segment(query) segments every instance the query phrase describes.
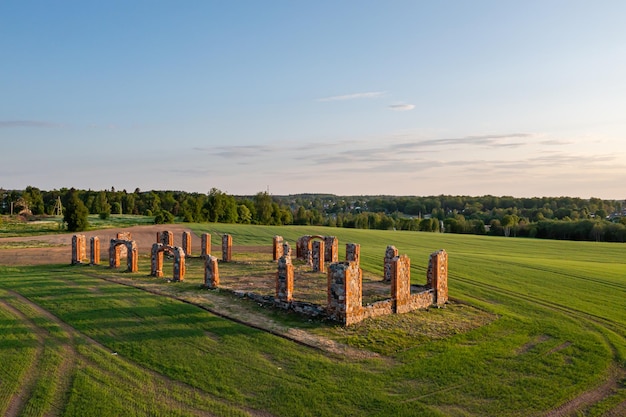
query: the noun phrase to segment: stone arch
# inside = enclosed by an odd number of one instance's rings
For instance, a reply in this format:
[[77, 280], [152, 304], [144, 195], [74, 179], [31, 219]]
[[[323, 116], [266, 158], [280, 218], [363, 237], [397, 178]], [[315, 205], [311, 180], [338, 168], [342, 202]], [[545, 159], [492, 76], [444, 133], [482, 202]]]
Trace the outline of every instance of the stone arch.
[[109, 264], [111, 268], [118, 268], [120, 265], [120, 259], [122, 252], [122, 248], [126, 248], [127, 264], [127, 272], [137, 272], [138, 268], [137, 264], [138, 260], [138, 250], [136, 242], [132, 240], [120, 239], [111, 239], [109, 251]]
[[324, 243], [323, 248], [323, 254], [321, 254], [323, 261], [329, 263], [338, 262], [338, 239], [334, 236], [308, 235], [304, 235], [297, 240], [296, 247], [296, 257], [305, 261], [309, 265], [313, 265], [313, 241], [317, 239]]
[[160, 243], [153, 243], [151, 251], [151, 271], [150, 275], [156, 277], [163, 277], [163, 257], [164, 253], [170, 254], [174, 257], [173, 264], [173, 281], [183, 281], [186, 270], [185, 263], [185, 251], [180, 247], [171, 246]]

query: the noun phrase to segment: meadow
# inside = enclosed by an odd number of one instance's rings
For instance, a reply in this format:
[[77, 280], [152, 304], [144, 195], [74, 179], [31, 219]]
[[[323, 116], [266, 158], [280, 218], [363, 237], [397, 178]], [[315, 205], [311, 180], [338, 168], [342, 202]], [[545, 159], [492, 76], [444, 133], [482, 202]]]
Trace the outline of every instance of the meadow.
[[[386, 246], [392, 244], [411, 258], [412, 282], [424, 284], [429, 253], [442, 248], [449, 253], [449, 285], [452, 301], [449, 307], [369, 320], [348, 328], [277, 312], [221, 292], [202, 290], [202, 264], [191, 258], [185, 283], [173, 283], [149, 277], [149, 256], [141, 254], [139, 273], [130, 274], [101, 267], [54, 265], [31, 267], [0, 267], [0, 415], [127, 416], [391, 416], [496, 416], [617, 415], [626, 409], [626, 246], [619, 244], [539, 240], [393, 231], [373, 231], [316, 227], [189, 224], [196, 234], [204, 233], [233, 235], [234, 245], [269, 246], [275, 234], [294, 244], [298, 237], [307, 234], [334, 235], [339, 238], [341, 259], [347, 242], [361, 243], [361, 266], [367, 274], [382, 276], [382, 260]], [[259, 319], [332, 339], [372, 355], [357, 356], [333, 354], [208, 312], [222, 299], [242, 305]], [[205, 308], [111, 281], [126, 282], [183, 298], [204, 299]]]

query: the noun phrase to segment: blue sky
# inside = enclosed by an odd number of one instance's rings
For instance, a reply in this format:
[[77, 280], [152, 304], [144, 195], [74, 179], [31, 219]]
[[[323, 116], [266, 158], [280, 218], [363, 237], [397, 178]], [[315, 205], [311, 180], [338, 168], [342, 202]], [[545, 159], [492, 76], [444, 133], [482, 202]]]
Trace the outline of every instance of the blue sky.
[[626, 159], [626, 2], [618, 1], [291, 1], [44, 1], [0, 1], [0, 188], [11, 189], [30, 185], [49, 190], [62, 187], [207, 191], [213, 187], [232, 194], [251, 194], [269, 189], [272, 194], [307, 193], [425, 195], [446, 194], [625, 198]]

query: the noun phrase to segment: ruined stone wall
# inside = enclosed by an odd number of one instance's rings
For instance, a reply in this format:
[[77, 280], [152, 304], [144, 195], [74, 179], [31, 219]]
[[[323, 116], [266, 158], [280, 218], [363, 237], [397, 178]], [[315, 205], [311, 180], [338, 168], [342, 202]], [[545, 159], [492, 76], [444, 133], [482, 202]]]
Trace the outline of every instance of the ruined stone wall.
[[228, 234], [226, 234], [222, 236], [222, 261], [227, 262], [233, 261], [232, 260], [232, 236]]
[[81, 263], [87, 258], [86, 253], [86, 239], [85, 235], [72, 235], [72, 258], [71, 263], [72, 265]]
[[184, 252], [186, 257], [188, 257], [192, 256], [192, 236], [190, 232], [186, 231], [185, 230], [182, 234], [182, 248]]
[[185, 257], [185, 251], [180, 247], [175, 247], [158, 243], [153, 243], [151, 251], [151, 271], [150, 275], [156, 277], [163, 277], [163, 255], [165, 251], [173, 255], [173, 281], [183, 281], [186, 272]]
[[153, 243], [151, 250], [151, 270], [150, 275], [156, 277], [163, 277], [163, 243]]
[[90, 240], [90, 264], [93, 265], [99, 265], [100, 263], [101, 248], [100, 247], [100, 241], [99, 237], [92, 237]]
[[276, 261], [281, 257], [283, 256], [283, 237], [277, 235], [273, 237], [273, 260]]
[[391, 261], [391, 297], [394, 303], [394, 307], [395, 312], [400, 314], [410, 311], [409, 302], [411, 294], [410, 273], [410, 260], [407, 255], [395, 256]]
[[354, 262], [358, 265], [360, 265], [360, 244], [351, 243], [347, 243], [346, 246], [346, 261], [349, 261]]
[[109, 256], [109, 266], [112, 268], [118, 268], [120, 265], [120, 259], [122, 251], [122, 247], [126, 249], [127, 267], [127, 272], [138, 272], [138, 250], [136, 242], [131, 240], [117, 239], [110, 239]]
[[337, 262], [329, 265], [327, 274], [328, 278], [328, 300], [327, 311], [329, 316], [333, 319], [347, 325], [353, 324], [363, 319], [362, 297], [362, 270], [353, 262]]
[[211, 236], [209, 233], [205, 233], [201, 235], [201, 256], [202, 258], [206, 258], [211, 255]]
[[312, 262], [312, 268], [314, 272], [325, 272], [325, 245], [324, 241], [319, 241], [317, 240], [312, 242], [312, 256], [311, 254]]
[[205, 263], [204, 284], [206, 288], [218, 288], [220, 283], [218, 264], [218, 258], [210, 255], [206, 258]]
[[289, 257], [283, 256], [278, 259], [278, 269], [276, 277], [276, 291], [275, 302], [279, 304], [284, 303], [289, 303], [293, 301], [294, 268]]
[[389, 283], [391, 282], [392, 276], [392, 262], [394, 258], [398, 256], [398, 250], [395, 246], [389, 245], [386, 249], [384, 260], [384, 272], [383, 281]]

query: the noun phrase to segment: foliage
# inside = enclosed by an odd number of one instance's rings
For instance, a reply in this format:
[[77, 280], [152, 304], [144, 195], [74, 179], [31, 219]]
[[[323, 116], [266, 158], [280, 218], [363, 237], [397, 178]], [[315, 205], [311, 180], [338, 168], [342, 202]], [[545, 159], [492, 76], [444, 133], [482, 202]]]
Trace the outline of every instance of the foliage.
[[64, 221], [67, 225], [67, 230], [71, 232], [83, 231], [87, 229], [88, 225], [88, 209], [78, 196], [78, 192], [74, 189], [70, 189], [65, 197], [66, 199], [64, 206], [65, 206], [64, 215]]

